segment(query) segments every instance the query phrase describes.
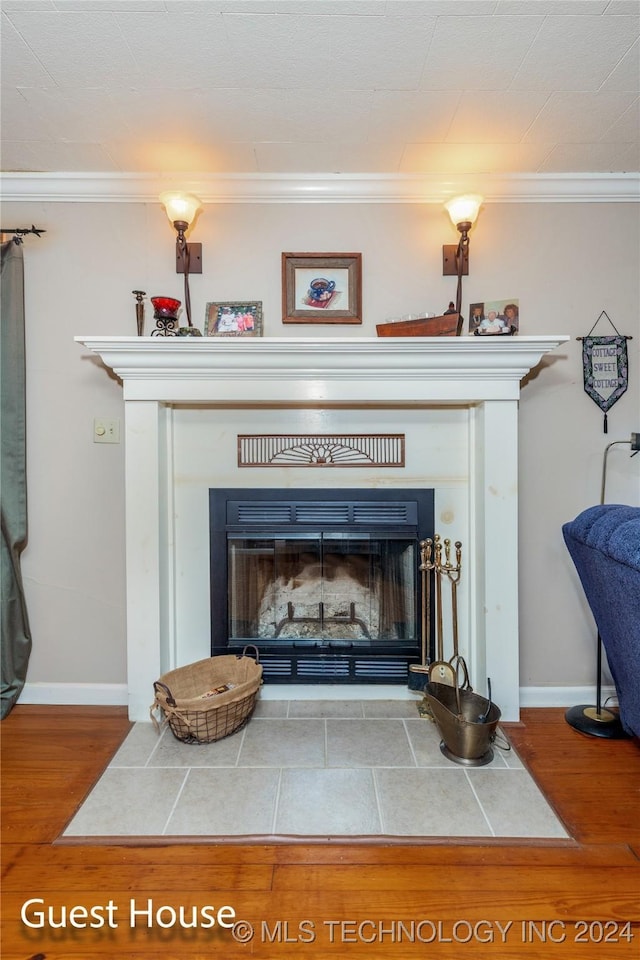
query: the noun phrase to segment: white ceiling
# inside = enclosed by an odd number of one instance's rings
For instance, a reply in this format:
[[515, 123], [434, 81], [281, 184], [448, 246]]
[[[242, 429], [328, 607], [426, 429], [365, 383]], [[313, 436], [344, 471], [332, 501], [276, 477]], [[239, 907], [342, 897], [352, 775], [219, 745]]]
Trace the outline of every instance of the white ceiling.
[[27, 172], [312, 174], [425, 174], [615, 173], [640, 171], [640, 0], [174, 0], [2, 0], [2, 170]]

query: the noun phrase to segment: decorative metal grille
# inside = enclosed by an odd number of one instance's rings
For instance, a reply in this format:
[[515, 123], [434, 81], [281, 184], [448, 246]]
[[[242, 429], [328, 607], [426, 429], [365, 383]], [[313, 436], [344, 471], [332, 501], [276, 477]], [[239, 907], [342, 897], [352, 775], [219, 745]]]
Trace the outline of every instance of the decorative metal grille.
[[405, 434], [382, 435], [238, 435], [238, 467], [280, 467], [285, 466], [332, 467], [357, 466], [396, 467], [405, 465]]

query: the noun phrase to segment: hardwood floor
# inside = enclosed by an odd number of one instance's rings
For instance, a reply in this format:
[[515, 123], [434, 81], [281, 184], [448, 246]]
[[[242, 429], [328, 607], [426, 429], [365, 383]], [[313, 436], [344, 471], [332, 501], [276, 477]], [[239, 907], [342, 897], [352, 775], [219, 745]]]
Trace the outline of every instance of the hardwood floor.
[[[561, 843], [472, 842], [415, 844], [172, 844], [72, 845], [55, 842], [131, 727], [123, 709], [18, 706], [2, 724], [2, 784], [3, 960], [152, 960], [205, 960], [215, 956], [328, 960], [352, 952], [370, 960], [399, 960], [420, 955], [441, 958], [585, 958], [599, 960], [640, 956], [640, 747], [637, 741], [604, 741], [583, 737], [565, 724], [561, 709], [524, 710], [521, 724], [507, 726], [514, 745], [575, 840]], [[252, 939], [240, 943], [248, 928], [210, 926], [216, 910], [227, 905], [254, 927]], [[46, 924], [40, 928], [39, 912], [45, 912]]]

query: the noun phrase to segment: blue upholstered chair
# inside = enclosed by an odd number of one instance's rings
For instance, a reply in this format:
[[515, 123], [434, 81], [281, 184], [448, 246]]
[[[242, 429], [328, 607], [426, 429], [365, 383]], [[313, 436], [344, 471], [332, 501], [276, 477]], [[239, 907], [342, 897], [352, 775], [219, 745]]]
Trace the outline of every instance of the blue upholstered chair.
[[627, 733], [640, 737], [640, 508], [613, 504], [603, 504], [587, 509], [562, 528], [564, 539], [577, 571], [602, 641], [618, 696], [621, 724]]

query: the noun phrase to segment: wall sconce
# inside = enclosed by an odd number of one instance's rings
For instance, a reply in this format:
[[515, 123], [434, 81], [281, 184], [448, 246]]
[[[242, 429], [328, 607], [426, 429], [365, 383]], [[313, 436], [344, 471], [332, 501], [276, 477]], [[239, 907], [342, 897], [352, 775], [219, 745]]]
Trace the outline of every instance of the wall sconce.
[[190, 274], [202, 274], [202, 243], [187, 243], [185, 234], [202, 206], [201, 201], [194, 195], [178, 191], [164, 191], [159, 198], [165, 207], [168, 218], [177, 232], [176, 247], [176, 273], [184, 273], [184, 303], [188, 327], [192, 327], [189, 283], [188, 279]]
[[456, 335], [460, 336], [462, 332], [463, 320], [461, 313], [462, 303], [462, 275], [468, 275], [469, 269], [469, 238], [468, 234], [477, 217], [483, 198], [478, 195], [466, 195], [450, 199], [445, 203], [445, 207], [454, 225], [461, 235], [458, 245], [443, 245], [443, 276], [457, 276], [458, 280], [455, 307], [455, 311], [459, 317]]

